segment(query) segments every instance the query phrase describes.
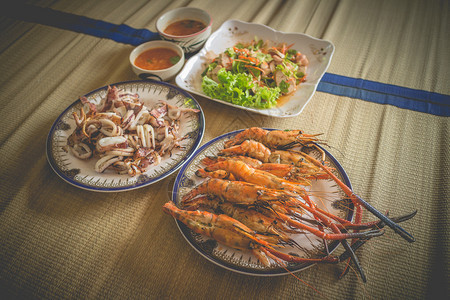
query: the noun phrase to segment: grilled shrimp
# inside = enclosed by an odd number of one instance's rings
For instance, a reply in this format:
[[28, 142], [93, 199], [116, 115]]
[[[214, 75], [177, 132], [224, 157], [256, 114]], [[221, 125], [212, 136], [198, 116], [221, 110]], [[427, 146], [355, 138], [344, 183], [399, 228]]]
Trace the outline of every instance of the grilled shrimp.
[[271, 155], [272, 151], [262, 143], [257, 141], [251, 140], [245, 140], [237, 145], [229, 146], [219, 151], [218, 155], [223, 155], [227, 156], [238, 155], [248, 156], [254, 158], [263, 162], [269, 162]]
[[279, 203], [289, 201], [289, 196], [285, 193], [247, 182], [239, 181], [233, 181], [211, 178], [202, 182], [186, 194], [182, 199], [182, 204], [185, 205], [199, 195], [207, 195], [216, 196], [222, 199], [225, 199], [230, 202], [238, 204], [252, 205], [279, 202]]
[[253, 168], [241, 161], [231, 160], [227, 160], [223, 161], [220, 161], [212, 165], [208, 166], [203, 170], [208, 171], [224, 170], [232, 174], [236, 179], [259, 185], [267, 187], [273, 189], [279, 189], [288, 191], [299, 195], [303, 197], [306, 193], [305, 189], [300, 185], [296, 183], [280, 178], [268, 172], [263, 171]]
[[[258, 160], [245, 156], [214, 157], [210, 156], [206, 157], [202, 160], [202, 163], [208, 166], [214, 164], [219, 161], [230, 160], [236, 160], [241, 161], [256, 169], [263, 171], [268, 172], [281, 178], [298, 183], [306, 185], [310, 185], [310, 180], [317, 179], [329, 179], [329, 175], [321, 170], [317, 170], [317, 168], [302, 167], [298, 167], [290, 164], [272, 163], [264, 163]], [[227, 178], [223, 176], [219, 177], [216, 176], [215, 178]], [[207, 175], [206, 172], [202, 172], [201, 171], [202, 175]], [[201, 176], [204, 177], [212, 177], [210, 176]]]
[[239, 144], [246, 140], [254, 140], [260, 142], [266, 146], [270, 148], [280, 149], [281, 148], [288, 148], [296, 146], [303, 146], [310, 147], [316, 145], [313, 143], [319, 142], [319, 139], [317, 138], [320, 134], [313, 135], [307, 134], [300, 130], [267, 130], [257, 127], [253, 127], [245, 130], [239, 133], [232, 139], [226, 142], [225, 145], [226, 148]]
[[263, 164], [263, 162], [257, 159], [252, 158], [247, 156], [239, 155], [235, 156], [228, 156], [224, 157], [216, 156], [207, 156], [201, 160], [202, 163], [206, 165], [211, 165], [219, 161], [230, 159], [243, 161], [244, 162], [250, 166], [254, 168], [260, 168]]
[[210, 197], [205, 196], [197, 198], [186, 207], [185, 208], [189, 210], [201, 208], [209, 208], [217, 212], [219, 211], [241, 222], [256, 232], [270, 236], [274, 238], [273, 242], [278, 242], [279, 239], [285, 242], [291, 242], [291, 239], [284, 233], [298, 233], [298, 232], [289, 228], [282, 222], [277, 221], [276, 214], [269, 216], [254, 209], [250, 209], [246, 207], [236, 205], [229, 202], [220, 201], [217, 197]]
[[180, 209], [172, 202], [170, 201], [164, 204], [163, 209], [167, 214], [171, 215], [183, 223], [189, 228], [195, 232], [212, 238], [222, 244], [236, 249], [245, 250], [250, 250], [265, 266], [270, 266], [269, 257], [273, 259], [279, 264], [284, 265], [284, 262], [320, 262], [335, 263], [339, 262], [338, 258], [327, 256], [323, 258], [304, 258], [283, 253], [275, 249], [276, 245], [268, 242], [264, 240], [264, 236], [258, 234], [240, 222], [224, 214], [216, 214], [204, 211], [189, 211]]
[[[284, 222], [295, 228], [310, 232], [319, 237], [324, 239], [337, 240], [362, 237], [370, 237], [377, 233], [377, 231], [369, 231], [362, 233], [341, 233], [339, 227], [343, 227], [337, 225], [316, 209], [314, 204], [309, 203], [305, 204], [282, 191], [270, 189], [260, 186], [239, 181], [231, 181], [212, 178], [203, 182], [190, 191], [182, 198], [181, 203], [184, 206], [188, 206], [195, 202], [198, 195], [207, 195], [219, 197], [222, 200], [235, 204], [239, 204], [249, 206], [266, 208], [275, 212], [280, 218]], [[325, 226], [332, 229], [334, 233], [328, 233], [290, 218], [287, 214], [294, 214], [303, 212], [299, 209], [307, 210]]]
[[327, 174], [316, 166], [308, 161], [302, 153], [302, 152], [291, 150], [271, 150], [260, 142], [249, 140], [245, 140], [240, 144], [223, 149], [217, 154], [220, 156], [247, 156], [251, 158], [257, 159], [264, 163], [289, 164], [301, 168], [301, 173], [313, 174], [319, 176]]

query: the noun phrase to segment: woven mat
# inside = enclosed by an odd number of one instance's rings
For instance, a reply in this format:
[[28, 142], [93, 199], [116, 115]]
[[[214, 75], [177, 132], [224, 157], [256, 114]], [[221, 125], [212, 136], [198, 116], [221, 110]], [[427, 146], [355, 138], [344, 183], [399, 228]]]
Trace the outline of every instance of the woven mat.
[[[0, 23], [0, 97], [1, 101], [0, 166], [0, 294], [13, 297], [62, 298], [109, 298], [264, 299], [321, 298], [315, 290], [291, 276], [269, 277], [253, 277], [232, 272], [208, 262], [187, 244], [172, 219], [162, 212], [161, 207], [168, 199], [174, 175], [158, 183], [138, 190], [120, 193], [97, 193], [81, 190], [65, 183], [50, 168], [45, 155], [45, 141], [51, 126], [60, 113], [80, 96], [106, 84], [136, 79], [126, 59], [133, 46], [50, 27], [3, 18]], [[394, 216], [418, 210], [418, 216], [402, 225], [417, 238], [415, 243], [407, 243], [389, 229], [383, 236], [367, 243], [357, 253], [369, 281], [363, 284], [354, 271], [339, 280], [344, 265], [317, 265], [296, 275], [330, 299], [436, 299], [438, 295], [449, 295], [449, 232], [450, 154], [449, 119], [346, 97], [317, 92], [300, 116], [286, 119], [271, 118], [240, 111], [196, 97], [205, 112], [207, 126], [203, 143], [229, 131], [254, 126], [288, 129], [301, 129], [311, 133], [322, 133], [334, 155], [346, 170], [355, 191], [377, 208]], [[213, 16], [215, 30], [228, 19], [262, 23], [281, 31], [300, 32], [332, 41], [337, 48], [328, 72], [449, 95], [449, 3], [444, 1], [174, 1], [38, 1], [33, 4], [111, 22], [155, 31], [154, 22], [163, 12], [181, 6], [202, 7]], [[373, 220], [367, 212], [363, 219]]]

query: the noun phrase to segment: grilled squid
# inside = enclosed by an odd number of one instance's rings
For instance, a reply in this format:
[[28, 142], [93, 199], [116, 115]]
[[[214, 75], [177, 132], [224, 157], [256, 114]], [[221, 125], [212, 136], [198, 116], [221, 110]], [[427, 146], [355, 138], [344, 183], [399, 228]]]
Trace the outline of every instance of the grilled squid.
[[143, 173], [151, 166], [159, 165], [165, 153], [170, 153], [175, 148], [181, 148], [180, 141], [185, 138], [179, 138], [179, 120], [183, 114], [200, 112], [198, 110], [187, 108], [180, 108], [160, 101], [152, 107], [146, 107], [137, 94], [121, 90], [114, 86], [108, 88], [107, 94], [98, 105], [91, 102], [85, 97], [80, 98], [83, 105], [79, 113], [75, 112], [72, 114], [76, 127], [67, 140], [67, 144], [62, 148], [77, 158], [85, 160], [95, 158], [97, 159], [94, 167], [95, 171], [101, 173], [109, 169], [120, 174], [128, 174], [132, 176]]

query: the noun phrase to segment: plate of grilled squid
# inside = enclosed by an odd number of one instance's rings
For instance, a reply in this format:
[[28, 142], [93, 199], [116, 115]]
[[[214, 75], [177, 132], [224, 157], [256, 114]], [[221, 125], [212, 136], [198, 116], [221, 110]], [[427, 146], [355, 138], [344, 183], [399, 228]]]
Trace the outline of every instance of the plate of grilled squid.
[[66, 109], [57, 119], [52, 126], [47, 139], [47, 158], [53, 170], [65, 181], [79, 188], [101, 192], [112, 192], [125, 191], [143, 187], [161, 180], [176, 171], [193, 155], [200, 144], [204, 133], [205, 123], [203, 112], [200, 106], [190, 94], [170, 84], [163, 82], [146, 80], [121, 82], [99, 88], [81, 97]]

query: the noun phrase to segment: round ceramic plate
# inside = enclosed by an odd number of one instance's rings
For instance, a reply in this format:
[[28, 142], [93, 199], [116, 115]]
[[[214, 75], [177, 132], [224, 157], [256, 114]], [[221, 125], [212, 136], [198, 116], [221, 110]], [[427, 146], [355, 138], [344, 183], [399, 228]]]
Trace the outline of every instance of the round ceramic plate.
[[[73, 111], [79, 113], [82, 104], [80, 100], [76, 101], [63, 112], [53, 124], [47, 139], [47, 158], [54, 171], [65, 181], [77, 187], [88, 190], [103, 192], [114, 192], [131, 190], [149, 185], [165, 178], [180, 168], [194, 153], [200, 144], [205, 130], [205, 121], [203, 112], [200, 106], [190, 94], [170, 84], [164, 82], [142, 81], [130, 81], [117, 83], [110, 85], [130, 92], [137, 93], [146, 106], [150, 107], [161, 100], [175, 106], [199, 109], [200, 113], [191, 113], [183, 114], [180, 120], [180, 136], [189, 136], [180, 143], [182, 148], [173, 150], [171, 155], [164, 155], [160, 164], [149, 168], [145, 173], [132, 177], [126, 174], [120, 175], [110, 170], [100, 173], [94, 172], [95, 159], [81, 160], [66, 152], [63, 148], [66, 144], [68, 136], [72, 133], [75, 127], [75, 122], [72, 115]], [[89, 101], [98, 104], [106, 94], [108, 86], [104, 86], [85, 95]]]
[[[279, 266], [273, 261], [271, 267], [264, 266], [253, 254], [225, 246], [207, 237], [193, 232], [181, 222], [176, 220], [179, 229], [190, 245], [206, 259], [226, 269], [245, 274], [260, 276], [272, 276], [289, 274], [287, 270]], [[196, 170], [205, 167], [200, 161], [206, 156], [214, 156], [224, 147], [224, 143], [243, 130], [239, 130], [218, 137], [203, 145], [189, 161], [183, 166], [175, 180], [172, 195], [172, 200], [178, 207], [184, 195], [204, 180], [195, 175]], [[341, 189], [331, 180], [315, 180], [309, 189], [312, 195], [311, 199], [320, 207], [347, 220], [351, 220], [353, 216], [353, 206]], [[302, 257], [316, 258], [326, 256], [326, 250], [323, 240], [309, 233], [298, 233], [288, 235], [297, 243], [298, 247], [287, 246], [280, 251], [287, 253], [294, 253]], [[323, 149], [326, 155], [326, 159], [335, 170], [335, 175], [348, 186], [351, 187], [349, 179], [342, 167], [330, 153]], [[289, 263], [287, 269], [291, 272], [298, 272], [312, 265], [311, 263]], [[327, 248], [330, 253], [339, 245], [338, 241], [328, 241]], [[319, 158], [321, 154], [317, 149], [308, 153], [314, 157]]]
[[[273, 117], [291, 117], [299, 115], [303, 110], [314, 94], [320, 81], [331, 62], [335, 47], [331, 42], [319, 39], [300, 33], [288, 33], [277, 31], [265, 25], [253, 23], [249, 23], [237, 20], [228, 20], [222, 24], [220, 28], [210, 36], [200, 52], [188, 60], [182, 70], [176, 77], [176, 82], [178, 86], [192, 93], [235, 108]], [[292, 49], [295, 49], [306, 55], [309, 61], [307, 73], [307, 80], [300, 85], [296, 92], [287, 97], [288, 101], [283, 101], [283, 104], [273, 108], [267, 109], [261, 109], [239, 106], [223, 100], [208, 97], [203, 91], [201, 86], [202, 80], [202, 73], [212, 60], [215, 57], [227, 49], [239, 43], [247, 43], [255, 39], [255, 37], [276, 45], [281, 43], [292, 44]]]

